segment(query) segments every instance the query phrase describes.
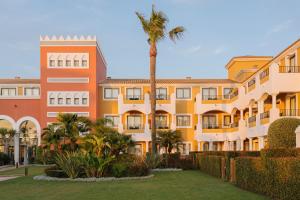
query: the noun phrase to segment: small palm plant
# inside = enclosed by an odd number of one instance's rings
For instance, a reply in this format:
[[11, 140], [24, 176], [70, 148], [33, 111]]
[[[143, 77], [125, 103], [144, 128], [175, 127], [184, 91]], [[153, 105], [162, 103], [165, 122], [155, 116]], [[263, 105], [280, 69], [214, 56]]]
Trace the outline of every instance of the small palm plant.
[[6, 153], [8, 153], [9, 144], [12, 140], [14, 136], [16, 133], [16, 131], [12, 129], [2, 128], [0, 128], [0, 135], [4, 143], [4, 153], [8, 154]]
[[170, 40], [174, 41], [181, 38], [185, 30], [184, 27], [180, 26], [174, 28], [169, 31], [167, 31], [166, 27], [168, 20], [166, 16], [163, 12], [154, 10], [156, 9], [152, 5], [152, 11], [150, 19], [146, 19], [142, 13], [136, 12], [136, 14], [141, 23], [142, 27], [148, 38], [147, 40], [150, 46], [150, 53], [149, 51], [150, 59], [150, 80], [151, 90], [150, 94], [151, 114], [151, 124], [152, 130], [151, 128], [152, 148], [152, 154], [156, 154], [157, 151], [156, 146], [156, 127], [155, 122], [156, 100], [156, 67], [157, 47], [157, 43], [165, 38], [168, 33]]
[[42, 138], [44, 144], [46, 144], [46, 146], [49, 150], [51, 147], [52, 144], [54, 146], [54, 150], [57, 151], [62, 137], [64, 136], [63, 130], [59, 128], [60, 127], [56, 125], [58, 124], [50, 124], [45, 128], [43, 129]]
[[178, 149], [178, 146], [182, 143], [181, 132], [177, 130], [173, 131], [174, 130], [169, 130], [165, 131], [162, 131], [158, 132], [158, 139], [160, 146], [164, 148], [166, 153], [168, 153], [170, 155], [172, 151], [174, 148]]

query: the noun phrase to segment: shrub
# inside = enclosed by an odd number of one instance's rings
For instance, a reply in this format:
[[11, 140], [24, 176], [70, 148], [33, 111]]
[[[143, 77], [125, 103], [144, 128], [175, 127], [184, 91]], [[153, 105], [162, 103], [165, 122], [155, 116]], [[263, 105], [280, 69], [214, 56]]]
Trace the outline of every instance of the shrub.
[[199, 162], [199, 168], [200, 170], [213, 176], [221, 178], [221, 162], [222, 156], [212, 156], [200, 155], [198, 156]]
[[73, 179], [79, 177], [81, 170], [82, 163], [81, 162], [81, 154], [78, 152], [64, 152], [66, 153], [59, 154], [55, 157], [55, 161], [56, 165], [66, 173], [68, 177]]
[[9, 156], [7, 154], [0, 152], [0, 167], [1, 165], [5, 165], [9, 164], [10, 160]]
[[261, 152], [261, 157], [263, 158], [280, 157], [296, 157], [298, 154], [297, 149], [293, 149], [289, 148], [288, 149], [282, 148], [278, 149], [262, 149]]
[[296, 128], [300, 125], [300, 119], [292, 118], [283, 118], [275, 121], [271, 124], [268, 130], [268, 142], [271, 149], [276, 148], [295, 148], [296, 142], [296, 137], [295, 132]]
[[161, 156], [158, 154], [153, 154], [147, 153], [145, 159], [145, 161], [147, 165], [150, 169], [154, 169], [160, 166], [162, 161], [162, 156]]
[[300, 159], [295, 157], [285, 158], [268, 158], [264, 159], [244, 157], [240, 157], [236, 159], [236, 184], [240, 187], [252, 191], [264, 194], [269, 196], [273, 199], [292, 200], [300, 199]]
[[64, 178], [68, 177], [64, 171], [60, 169], [56, 166], [53, 166], [46, 168], [44, 171], [47, 176], [53, 177]]
[[136, 157], [131, 163], [129, 166], [128, 171], [129, 169], [128, 174], [130, 176], [145, 176], [149, 175], [150, 170], [144, 158], [140, 157]]
[[120, 178], [118, 177], [123, 177], [128, 176], [128, 164], [127, 164], [123, 162], [116, 162], [118, 163], [114, 163], [112, 167], [112, 175], [115, 177]]
[[57, 152], [50, 150], [44, 149], [41, 147], [37, 147], [36, 152], [36, 157], [34, 161], [37, 163], [42, 164], [54, 164], [55, 162], [54, 160], [57, 153]]

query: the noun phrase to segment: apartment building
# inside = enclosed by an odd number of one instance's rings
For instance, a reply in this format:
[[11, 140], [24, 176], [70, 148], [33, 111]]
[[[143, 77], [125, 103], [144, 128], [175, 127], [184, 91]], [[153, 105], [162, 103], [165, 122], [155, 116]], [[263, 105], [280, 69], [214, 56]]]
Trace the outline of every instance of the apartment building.
[[[157, 93], [156, 122], [158, 130], [181, 130], [183, 141], [180, 150], [184, 155], [192, 151], [219, 150], [259, 150], [265, 147], [268, 142], [266, 138], [268, 128], [271, 122], [281, 117], [300, 117], [300, 39], [275, 56], [240, 56], [232, 58], [226, 65], [227, 73], [227, 79], [196, 79], [189, 77], [182, 79], [157, 79]], [[21, 145], [25, 143], [33, 146], [41, 144], [41, 131], [48, 124], [54, 122], [58, 113], [75, 113], [81, 116], [89, 117], [93, 120], [100, 118], [108, 118], [113, 121], [112, 126], [122, 133], [131, 135], [136, 142], [135, 150], [137, 154], [144, 154], [151, 150], [151, 145], [150, 88], [149, 79], [113, 79], [106, 76], [107, 65], [96, 38], [91, 36], [85, 37], [51, 37], [45, 36], [40, 38], [40, 66], [41, 74], [40, 79], [24, 79], [16, 77], [15, 79], [0, 79], [0, 126], [19, 130], [23, 125], [30, 126], [30, 136], [25, 138], [21, 135], [16, 135], [11, 148], [16, 160], [25, 155]]]

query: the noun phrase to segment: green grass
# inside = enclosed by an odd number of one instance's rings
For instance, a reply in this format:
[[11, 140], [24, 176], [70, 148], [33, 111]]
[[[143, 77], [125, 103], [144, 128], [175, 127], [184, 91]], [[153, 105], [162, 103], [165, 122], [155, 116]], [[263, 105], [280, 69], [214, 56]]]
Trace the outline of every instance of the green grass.
[[[27, 177], [21, 177], [16, 179], [3, 182], [0, 182], [0, 200], [11, 199], [41, 199], [45, 200], [54, 199], [68, 200], [81, 199], [103, 199], [107, 200], [114, 199], [123, 200], [128, 199], [133, 200], [137, 199], [154, 200], [158, 199], [169, 200], [167, 199], [174, 200], [178, 199], [182, 200], [187, 199], [191, 199], [195, 200], [200, 199], [207, 200], [211, 199], [216, 200], [224, 200], [228, 199], [233, 200], [246, 200], [254, 199], [252, 200], [266, 199], [265, 197], [246, 191], [240, 189], [230, 184], [197, 171], [165, 172], [155, 173], [155, 177], [150, 179], [144, 180], [94, 183], [68, 182], [58, 182], [36, 181], [32, 180], [33, 175], [39, 174], [43, 171], [43, 167], [30, 167], [29, 172], [31, 176]], [[0, 175], [6, 174], [12, 175], [25, 169], [19, 169], [5, 172], [0, 172]]]

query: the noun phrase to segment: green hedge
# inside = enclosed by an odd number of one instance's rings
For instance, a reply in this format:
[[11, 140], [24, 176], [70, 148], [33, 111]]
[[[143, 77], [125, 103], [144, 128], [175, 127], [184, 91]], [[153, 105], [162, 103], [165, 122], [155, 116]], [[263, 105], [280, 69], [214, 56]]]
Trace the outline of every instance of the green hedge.
[[10, 160], [9, 156], [6, 154], [2, 152], [0, 152], [0, 166], [9, 164]]
[[298, 150], [294, 148], [290, 148], [286, 149], [284, 148], [280, 148], [278, 149], [262, 149], [261, 152], [261, 157], [264, 158], [281, 157], [296, 157], [298, 156], [300, 152], [298, 152]]
[[296, 136], [295, 132], [296, 128], [300, 125], [300, 119], [294, 118], [282, 118], [273, 122], [270, 126], [268, 130], [268, 142], [271, 149], [282, 148], [295, 148], [296, 144]]
[[222, 156], [209, 156], [201, 154], [199, 155], [198, 156], [199, 168], [200, 170], [213, 176], [221, 178], [221, 162]]
[[293, 200], [300, 199], [300, 159], [295, 157], [283, 158], [270, 158], [262, 159], [258, 158], [242, 157], [238, 157], [236, 160], [236, 184], [240, 187], [247, 190], [264, 194], [271, 197], [272, 199]]

